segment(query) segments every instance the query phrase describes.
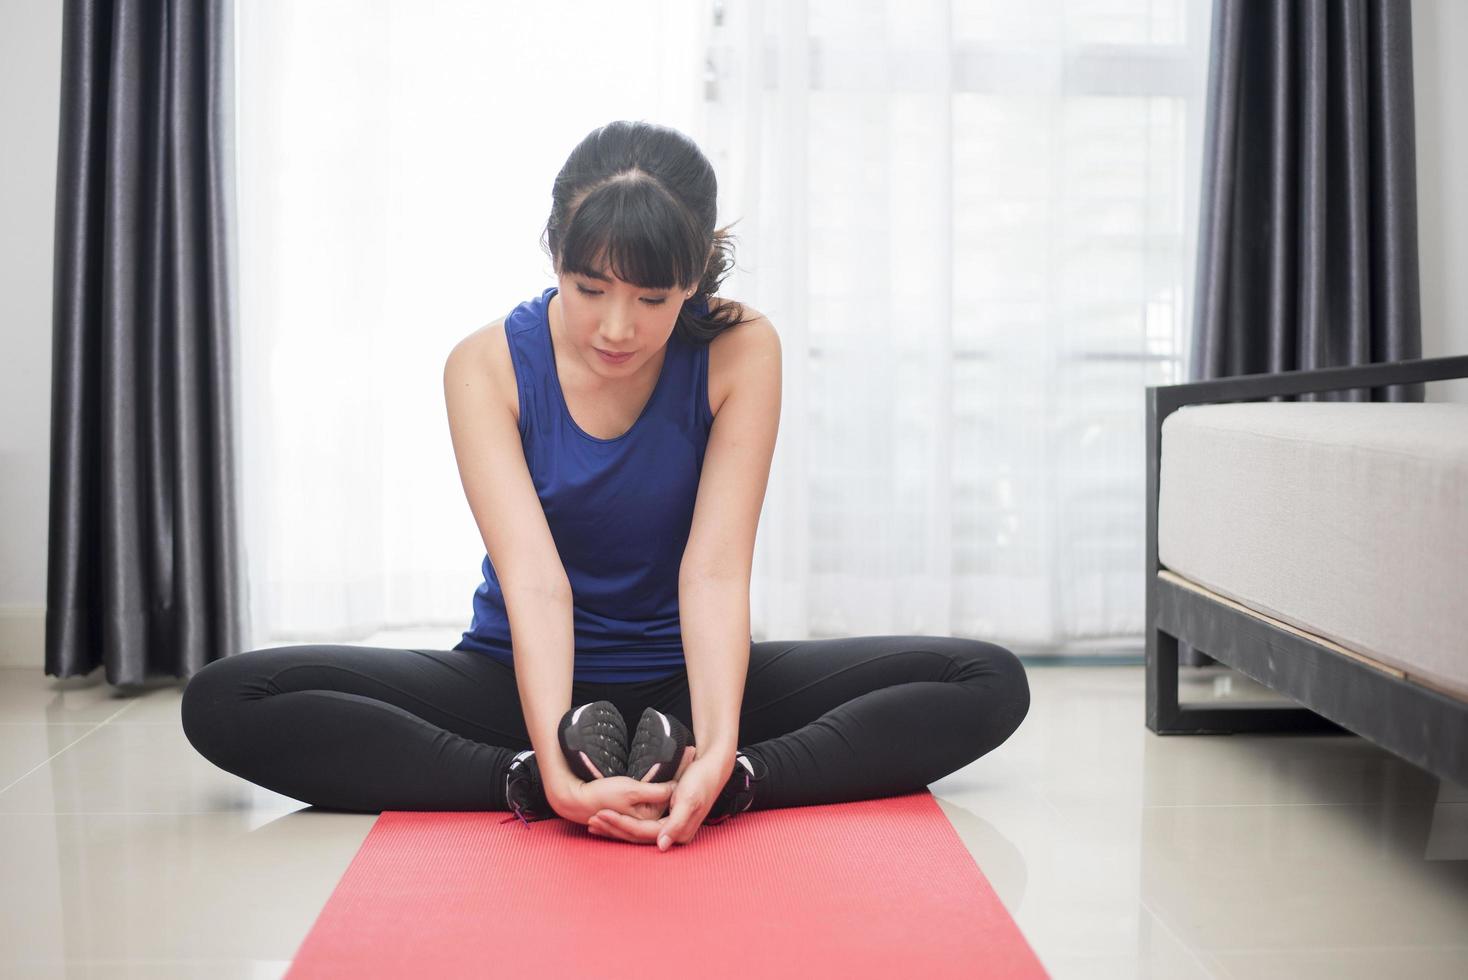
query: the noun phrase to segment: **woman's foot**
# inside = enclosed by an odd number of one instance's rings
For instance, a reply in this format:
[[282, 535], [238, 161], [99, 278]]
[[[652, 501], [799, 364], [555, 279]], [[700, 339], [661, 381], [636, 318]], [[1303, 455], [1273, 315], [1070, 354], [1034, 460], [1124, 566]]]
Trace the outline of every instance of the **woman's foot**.
[[563, 716], [559, 726], [560, 744], [570, 769], [583, 781], [626, 774], [628, 763], [627, 726], [620, 712], [612, 702], [603, 700], [574, 707]]
[[644, 711], [632, 740], [626, 767], [627, 775], [634, 779], [652, 782], [665, 782], [677, 779], [696, 754], [694, 735], [677, 717], [648, 707]]
[[736, 762], [729, 779], [712, 806], [704, 821], [704, 825], [715, 825], [726, 821], [739, 813], [749, 810], [755, 800], [755, 785], [768, 777], [768, 768], [766, 763], [740, 749], [736, 755]]
[[515, 755], [507, 767], [505, 782], [505, 796], [507, 807], [515, 812], [500, 822], [506, 822], [518, 818], [527, 824], [531, 822], [546, 819], [555, 815], [545, 792], [533, 750], [526, 750]]

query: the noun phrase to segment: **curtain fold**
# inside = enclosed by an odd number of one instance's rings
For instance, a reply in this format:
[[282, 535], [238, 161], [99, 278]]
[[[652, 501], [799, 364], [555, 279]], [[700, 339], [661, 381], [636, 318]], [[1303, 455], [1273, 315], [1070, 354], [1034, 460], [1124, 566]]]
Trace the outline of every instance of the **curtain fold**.
[[922, 634], [973, 636], [1031, 655], [1127, 655], [1136, 652], [1144, 608], [1139, 568], [1143, 536], [1141, 390], [1181, 380], [1196, 164], [1194, 111], [1201, 107], [1207, 6], [1187, 2], [1116, 3], [1107, 10], [1056, 1], [986, 6], [922, 0], [899, 8], [874, 0], [796, 0], [716, 6], [710, 44], [708, 149], [720, 174], [720, 220], [733, 221], [739, 264], [726, 290], [768, 314], [782, 336], [785, 372], [781, 430], [756, 546], [752, 612], [757, 638]]
[[233, 93], [231, 1], [70, 0], [65, 7], [54, 260], [53, 365], [46, 674], [61, 677], [90, 673], [100, 662], [109, 684], [139, 684], [152, 675], [189, 676], [206, 662], [239, 650], [246, 618], [235, 485], [237, 431], [232, 346], [232, 107]]
[[[1407, 0], [1273, 0], [1215, 0], [1205, 143], [1191, 376], [1193, 380], [1413, 359], [1421, 357], [1410, 4]], [[1423, 401], [1422, 384], [1303, 395], [1302, 400]], [[1180, 662], [1197, 666], [1214, 661], [1184, 644]]]

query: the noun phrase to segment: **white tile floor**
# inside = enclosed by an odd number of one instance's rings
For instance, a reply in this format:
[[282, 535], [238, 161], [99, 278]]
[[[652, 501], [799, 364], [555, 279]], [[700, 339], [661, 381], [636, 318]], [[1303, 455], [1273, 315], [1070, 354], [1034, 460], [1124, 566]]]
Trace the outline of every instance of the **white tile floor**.
[[[991, 755], [931, 786], [942, 807], [1053, 977], [1468, 977], [1468, 794], [1355, 737], [1158, 737], [1144, 728], [1141, 667], [1032, 667], [1032, 711], [1019, 732]], [[376, 817], [313, 811], [220, 771], [194, 752], [178, 726], [180, 684], [168, 680], [126, 696], [93, 677], [58, 681], [34, 669], [3, 668], [0, 682], [0, 976], [279, 978]], [[1189, 673], [1183, 699], [1256, 699], [1260, 689], [1220, 667]]]

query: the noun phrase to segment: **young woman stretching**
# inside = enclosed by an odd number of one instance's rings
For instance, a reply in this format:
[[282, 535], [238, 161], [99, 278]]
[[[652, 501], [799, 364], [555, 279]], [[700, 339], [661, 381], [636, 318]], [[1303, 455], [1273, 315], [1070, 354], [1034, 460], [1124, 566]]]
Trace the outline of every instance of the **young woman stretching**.
[[1014, 654], [989, 642], [949, 637], [895, 636], [751, 642], [748, 595], [756, 530], [776, 440], [781, 399], [781, 347], [768, 319], [715, 293], [732, 264], [729, 238], [716, 227], [716, 178], [707, 158], [687, 136], [655, 124], [616, 122], [591, 132], [575, 149], [556, 178], [545, 240], [558, 283], [461, 341], [448, 356], [443, 378], [449, 423], [465, 493], [487, 548], [470, 627], [453, 650], [405, 650], [322, 644], [260, 649], [214, 661], [190, 678], [181, 706], [185, 733], [204, 757], [249, 781], [318, 806], [359, 811], [509, 809], [528, 821], [558, 815], [603, 836], [667, 848], [742, 810], [856, 801], [917, 791], [989, 752], [1016, 730], [1030, 706], [1026, 673]]

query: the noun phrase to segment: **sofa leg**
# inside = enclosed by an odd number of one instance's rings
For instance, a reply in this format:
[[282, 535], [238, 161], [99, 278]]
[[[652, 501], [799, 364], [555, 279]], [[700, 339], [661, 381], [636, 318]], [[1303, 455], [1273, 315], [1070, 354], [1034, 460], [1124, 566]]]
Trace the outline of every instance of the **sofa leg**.
[[1147, 629], [1145, 647], [1145, 694], [1147, 727], [1158, 734], [1171, 732], [1179, 711], [1178, 692], [1178, 640], [1154, 626]]
[[1245, 703], [1204, 707], [1183, 707], [1178, 700], [1179, 655], [1177, 638], [1154, 626], [1148, 629], [1146, 638], [1145, 693], [1147, 728], [1158, 734], [1331, 733], [1350, 734], [1347, 730], [1303, 706], [1280, 707]]

